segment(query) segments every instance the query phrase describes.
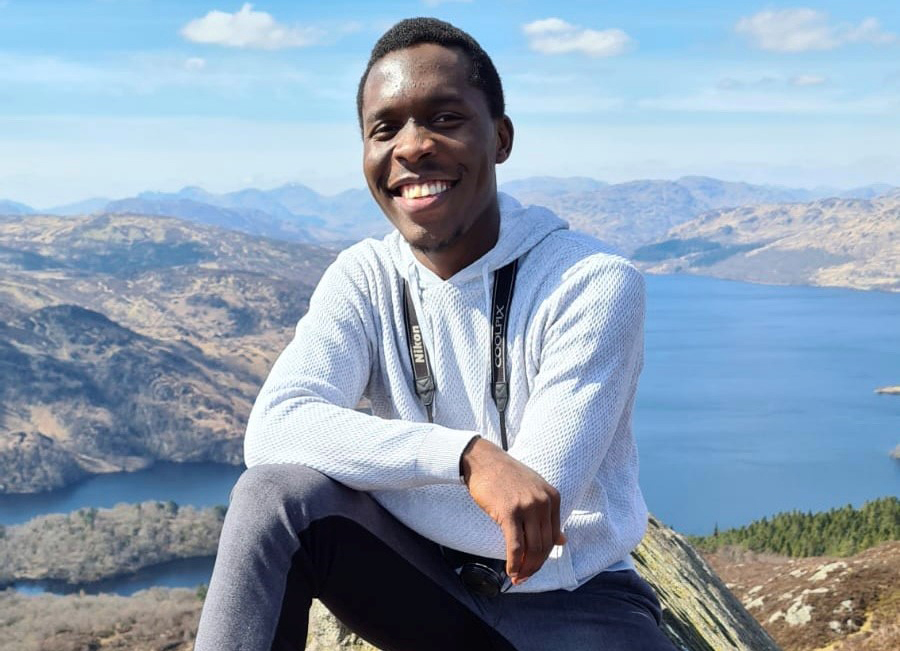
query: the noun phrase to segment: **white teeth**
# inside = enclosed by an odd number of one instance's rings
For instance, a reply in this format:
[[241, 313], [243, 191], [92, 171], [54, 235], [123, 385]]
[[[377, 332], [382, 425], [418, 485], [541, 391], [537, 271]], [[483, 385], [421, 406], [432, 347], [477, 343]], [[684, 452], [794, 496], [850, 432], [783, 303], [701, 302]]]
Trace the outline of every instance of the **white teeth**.
[[408, 199], [413, 199], [422, 198], [439, 194], [449, 189], [451, 186], [450, 182], [444, 181], [435, 181], [431, 182], [418, 184], [406, 184], [401, 187], [401, 197]]

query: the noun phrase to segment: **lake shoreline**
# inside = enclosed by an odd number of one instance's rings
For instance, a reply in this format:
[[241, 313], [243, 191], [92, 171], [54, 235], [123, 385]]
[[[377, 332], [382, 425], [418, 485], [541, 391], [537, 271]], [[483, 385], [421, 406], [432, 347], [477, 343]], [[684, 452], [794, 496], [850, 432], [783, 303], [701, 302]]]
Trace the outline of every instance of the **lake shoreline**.
[[[196, 511], [190, 507], [179, 508], [170, 504], [148, 502], [141, 504], [121, 504], [113, 509], [81, 510], [65, 515], [43, 516], [6, 530], [0, 540], [0, 590], [11, 589], [26, 595], [115, 594], [127, 596], [144, 589], [155, 587], [196, 589], [209, 583], [225, 511], [219, 506]], [[48, 540], [55, 542], [61, 538], [63, 547], [71, 551], [63, 562], [53, 548], [48, 549]], [[121, 531], [137, 527], [145, 532], [136, 542], [134, 534], [123, 538]], [[88, 535], [95, 536], [78, 548], [73, 545]], [[186, 530], [194, 534], [194, 540], [186, 544], [184, 539]], [[769, 518], [774, 522], [778, 514], [770, 514]], [[706, 548], [700, 543], [698, 552]], [[93, 568], [86, 574], [84, 568]], [[26, 550], [37, 550], [30, 554]]]
[[207, 555], [181, 558], [145, 566], [136, 571], [128, 571], [108, 575], [99, 580], [84, 582], [49, 579], [15, 579], [10, 582], [0, 583], [0, 591], [11, 589], [22, 595], [36, 596], [42, 594], [51, 594], [60, 596], [84, 594], [88, 595], [115, 594], [122, 596], [132, 596], [135, 592], [153, 588], [176, 589], [180, 588], [195, 589], [208, 584], [208, 580], [196, 581], [187, 578], [183, 581], [159, 583], [158, 576], [172, 576], [186, 569], [193, 570], [188, 575], [195, 576], [199, 568], [211, 568], [216, 556]]

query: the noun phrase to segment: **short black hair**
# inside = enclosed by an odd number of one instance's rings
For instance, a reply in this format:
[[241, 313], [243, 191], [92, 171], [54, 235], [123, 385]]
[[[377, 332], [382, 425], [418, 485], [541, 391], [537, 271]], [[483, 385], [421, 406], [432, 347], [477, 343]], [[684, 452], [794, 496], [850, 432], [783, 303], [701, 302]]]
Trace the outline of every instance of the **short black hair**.
[[484, 92], [492, 118], [504, 117], [505, 105], [501, 80], [493, 63], [489, 56], [472, 36], [449, 23], [430, 17], [417, 17], [400, 21], [390, 28], [374, 45], [366, 68], [360, 80], [357, 95], [357, 109], [360, 125], [362, 129], [362, 114], [363, 92], [366, 81], [373, 66], [387, 54], [423, 43], [429, 43], [462, 50], [468, 57], [470, 61], [469, 83]]

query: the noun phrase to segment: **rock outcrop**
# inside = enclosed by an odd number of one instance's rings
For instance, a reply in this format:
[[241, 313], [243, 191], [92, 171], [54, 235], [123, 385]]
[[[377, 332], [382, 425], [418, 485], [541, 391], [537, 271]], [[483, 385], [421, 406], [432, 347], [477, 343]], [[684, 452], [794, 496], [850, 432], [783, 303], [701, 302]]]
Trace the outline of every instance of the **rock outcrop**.
[[663, 607], [664, 629], [678, 647], [692, 651], [778, 651], [779, 647], [728, 589], [712, 569], [683, 537], [651, 516], [647, 533], [633, 555], [638, 572], [654, 587]]

